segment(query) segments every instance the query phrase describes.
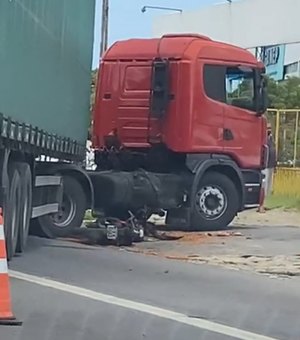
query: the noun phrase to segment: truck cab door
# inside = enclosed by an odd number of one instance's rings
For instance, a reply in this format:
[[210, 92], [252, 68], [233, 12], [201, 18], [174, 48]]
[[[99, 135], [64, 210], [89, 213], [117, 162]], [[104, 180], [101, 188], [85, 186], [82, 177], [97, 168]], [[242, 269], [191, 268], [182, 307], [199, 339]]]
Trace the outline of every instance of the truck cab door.
[[116, 130], [116, 99], [118, 91], [118, 69], [114, 61], [110, 62], [111, 61], [101, 63], [98, 74], [97, 87], [96, 97], [94, 110], [93, 123], [93, 146], [98, 148], [103, 147], [108, 136], [112, 136]]
[[224, 127], [223, 134], [224, 152], [230, 155], [238, 161], [243, 168], [259, 168], [261, 161], [261, 150], [263, 142], [263, 118], [257, 114], [257, 109], [255, 89], [256, 84], [255, 69], [247, 66], [233, 66], [226, 67], [225, 81], [226, 95], [226, 104], [224, 112]]
[[225, 86], [224, 82], [225, 76], [225, 68], [218, 63], [209, 60], [207, 61], [199, 60], [199, 74], [202, 70], [202, 75], [198, 78], [199, 86], [202, 86], [200, 101], [198, 95], [194, 95], [194, 107], [193, 111], [194, 117], [192, 124], [192, 145], [197, 147], [198, 150], [203, 153], [223, 153], [223, 141], [222, 136], [224, 125], [224, 112], [225, 90]]

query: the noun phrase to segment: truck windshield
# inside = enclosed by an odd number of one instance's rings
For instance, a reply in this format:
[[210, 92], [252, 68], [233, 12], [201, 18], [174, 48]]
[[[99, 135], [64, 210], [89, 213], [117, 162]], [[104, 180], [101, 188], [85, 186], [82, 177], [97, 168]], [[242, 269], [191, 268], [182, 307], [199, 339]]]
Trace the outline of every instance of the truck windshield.
[[254, 80], [255, 74], [253, 69], [245, 67], [228, 67], [226, 74], [226, 102], [230, 105], [254, 111], [256, 110], [255, 99], [255, 95]]

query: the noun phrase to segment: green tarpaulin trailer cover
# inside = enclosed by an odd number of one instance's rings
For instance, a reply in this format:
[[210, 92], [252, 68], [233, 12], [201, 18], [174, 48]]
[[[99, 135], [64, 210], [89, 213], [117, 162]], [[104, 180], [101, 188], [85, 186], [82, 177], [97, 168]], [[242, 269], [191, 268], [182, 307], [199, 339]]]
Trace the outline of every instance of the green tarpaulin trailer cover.
[[95, 0], [0, 0], [0, 113], [17, 121], [35, 126], [52, 134], [72, 139], [81, 144], [85, 144], [89, 121], [89, 108], [91, 71], [94, 29]]

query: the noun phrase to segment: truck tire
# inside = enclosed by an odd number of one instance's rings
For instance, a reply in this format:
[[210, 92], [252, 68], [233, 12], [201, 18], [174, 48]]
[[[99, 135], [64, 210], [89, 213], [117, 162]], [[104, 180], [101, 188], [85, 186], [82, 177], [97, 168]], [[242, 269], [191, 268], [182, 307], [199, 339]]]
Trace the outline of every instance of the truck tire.
[[236, 187], [229, 177], [217, 172], [208, 172], [203, 177], [198, 186], [194, 201], [192, 204], [191, 230], [202, 231], [218, 230], [225, 229], [232, 221], [236, 215], [239, 209], [239, 195]]
[[28, 237], [29, 232], [29, 228], [32, 210], [32, 177], [31, 170], [29, 164], [25, 163], [16, 163], [16, 167], [19, 173], [21, 182], [21, 192], [20, 209], [19, 230], [17, 246], [17, 252], [22, 253], [25, 249]]
[[15, 254], [18, 240], [19, 226], [20, 209], [21, 193], [21, 182], [19, 173], [14, 163], [12, 163], [10, 167], [8, 172], [9, 178], [9, 191], [8, 196], [4, 204], [4, 226], [6, 242], [7, 258], [10, 261]]
[[44, 236], [50, 238], [65, 237], [71, 234], [71, 232], [73, 229], [81, 227], [84, 217], [86, 209], [86, 198], [85, 193], [81, 185], [75, 178], [68, 176], [63, 176], [63, 200], [62, 205], [58, 213], [42, 216], [37, 219], [40, 228]]

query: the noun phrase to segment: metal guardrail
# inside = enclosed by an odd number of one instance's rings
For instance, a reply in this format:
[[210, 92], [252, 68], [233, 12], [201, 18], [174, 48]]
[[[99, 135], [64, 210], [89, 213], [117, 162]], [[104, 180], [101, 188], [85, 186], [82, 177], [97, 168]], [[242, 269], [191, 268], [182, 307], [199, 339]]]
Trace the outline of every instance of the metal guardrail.
[[276, 147], [278, 158], [279, 166], [292, 167], [300, 167], [300, 110], [294, 109], [278, 110], [272, 109], [268, 109], [267, 114], [268, 119], [272, 126], [273, 132], [275, 139]]
[[276, 172], [274, 179], [273, 194], [275, 195], [291, 197], [298, 199], [300, 199], [300, 168], [291, 168], [279, 167]]

